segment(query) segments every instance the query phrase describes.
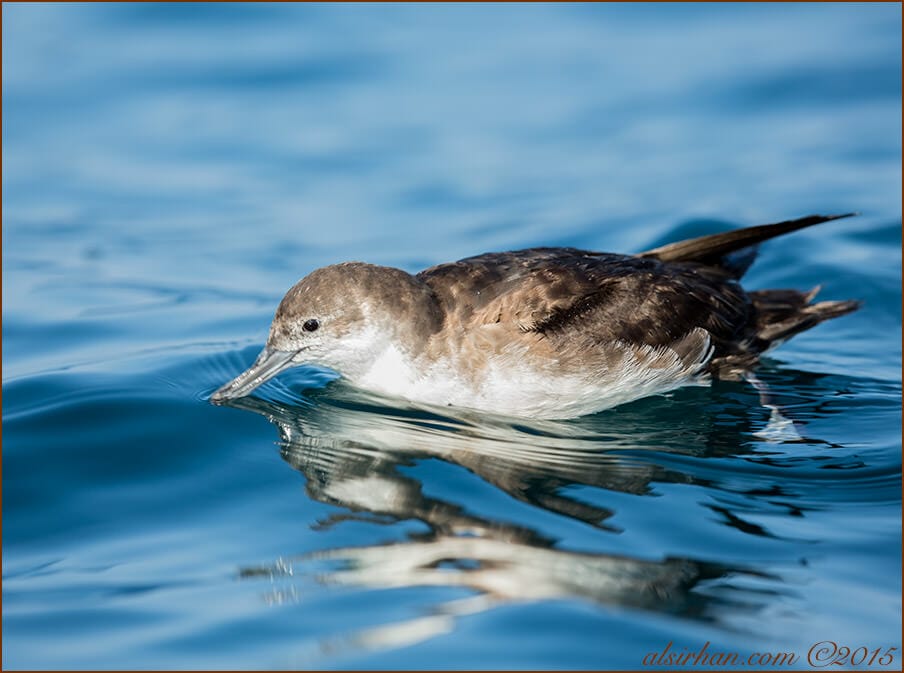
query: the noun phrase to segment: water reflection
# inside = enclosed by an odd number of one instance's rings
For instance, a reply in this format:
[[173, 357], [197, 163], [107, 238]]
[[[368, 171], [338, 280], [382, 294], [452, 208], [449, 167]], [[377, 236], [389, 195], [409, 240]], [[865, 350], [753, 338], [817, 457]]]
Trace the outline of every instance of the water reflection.
[[[653, 482], [695, 483], [697, 478], [682, 470], [670, 470], [631, 454], [637, 451], [717, 455], [747, 451], [744, 434], [751, 435], [746, 404], [724, 403], [689, 416], [686, 405], [663, 404], [659, 412], [629, 407], [581, 422], [512, 424], [511, 420], [464, 413], [447, 414], [416, 407], [386, 407], [380, 399], [337, 385], [328, 394], [316, 393], [316, 402], [297, 405], [251, 398], [232, 401], [228, 405], [262, 414], [278, 427], [283, 459], [305, 476], [307, 493], [312, 499], [343, 508], [315, 525], [322, 530], [351, 519], [380, 525], [415, 520], [427, 529], [394, 543], [334, 549], [241, 572], [246, 577], [312, 574], [311, 567], [319, 567], [318, 583], [362, 588], [463, 587], [476, 595], [437, 606], [431, 615], [357, 633], [340, 646], [385, 647], [415, 642], [452, 629], [456, 617], [510, 602], [573, 598], [611, 606], [666, 612], [700, 620], [718, 621], [725, 610], [754, 610], [762, 604], [763, 595], [730, 589], [730, 576], [768, 577], [751, 569], [691, 558], [671, 557], [660, 560], [558, 549], [557, 540], [531, 527], [470, 512], [461, 499], [430, 497], [419, 479], [401, 469], [429, 457], [462, 467], [520, 501], [616, 535], [620, 528], [607, 523], [614, 511], [569, 494], [576, 485], [634, 494], [650, 494]], [[728, 525], [745, 528], [741, 516], [723, 508]], [[295, 600], [294, 589], [272, 597], [275, 601]]]

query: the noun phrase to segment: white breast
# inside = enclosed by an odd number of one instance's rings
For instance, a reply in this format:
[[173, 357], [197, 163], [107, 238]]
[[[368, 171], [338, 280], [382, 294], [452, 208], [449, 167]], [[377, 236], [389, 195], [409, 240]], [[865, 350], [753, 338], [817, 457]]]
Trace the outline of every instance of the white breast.
[[384, 393], [414, 400], [411, 394], [419, 388], [419, 383], [423, 378], [423, 374], [414, 362], [405, 356], [395, 346], [390, 344], [377, 353], [370, 367], [357, 379], [352, 382], [362, 387]]
[[528, 416], [539, 419], [562, 419], [585, 415], [651, 395], [664, 393], [686, 385], [702, 385], [709, 382], [703, 370], [713, 352], [707, 341], [697, 361], [689, 365], [666, 347], [624, 347], [622, 360], [608, 370], [590, 369], [577, 375], [562, 375], [553, 363], [533, 363], [525, 346], [517, 344], [487, 359], [481, 372], [467, 371], [452, 356], [429, 363], [413, 361], [391, 344], [375, 356], [370, 367], [362, 376], [352, 379], [352, 383], [364, 388], [422, 403], [473, 408], [507, 415]]

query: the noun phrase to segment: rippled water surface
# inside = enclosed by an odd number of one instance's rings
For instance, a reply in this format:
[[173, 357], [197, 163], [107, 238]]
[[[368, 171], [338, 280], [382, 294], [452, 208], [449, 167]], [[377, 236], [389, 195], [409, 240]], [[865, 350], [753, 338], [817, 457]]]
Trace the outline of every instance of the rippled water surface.
[[[801, 668], [813, 643], [894, 652], [890, 669], [901, 665], [901, 11], [899, 5], [531, 5], [527, 6], [111, 5], [3, 4], [3, 667], [8, 668], [637, 667], [672, 641], [673, 651], [792, 652]], [[863, 214], [768, 243], [745, 281], [748, 288], [822, 286], [822, 297], [863, 299], [863, 310], [803, 334], [780, 348], [758, 373], [766, 392], [740, 382], [683, 390], [568, 422], [543, 422], [408, 407], [351, 389], [323, 370], [297, 369], [228, 407], [211, 406], [206, 397], [255, 358], [281, 294], [301, 276], [321, 265], [357, 258], [410, 270], [489, 250], [560, 244], [628, 253], [697, 234], [807, 214], [854, 210]]]

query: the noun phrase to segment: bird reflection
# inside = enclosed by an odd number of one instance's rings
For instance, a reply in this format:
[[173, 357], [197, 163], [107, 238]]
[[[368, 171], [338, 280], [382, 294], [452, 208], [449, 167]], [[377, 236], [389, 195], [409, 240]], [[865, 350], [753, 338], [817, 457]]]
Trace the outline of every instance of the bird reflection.
[[[672, 453], [735, 453], [746, 450], [738, 428], [749, 424], [744, 405], [721, 404], [712, 414], [689, 415], [664, 404], [661, 413], [625, 408], [581, 422], [519, 422], [480, 414], [448, 413], [412, 406], [388, 407], [385, 400], [339, 385], [314, 393], [315, 403], [290, 404], [245, 397], [227, 405], [262, 414], [278, 427], [282, 457], [307, 478], [306, 492], [313, 499], [342, 509], [314, 525], [321, 530], [347, 520], [361, 520], [380, 525], [416, 520], [427, 528], [396, 543], [327, 550], [267, 567], [243, 569], [243, 577], [291, 575], [307, 564], [328, 564], [316, 580], [322, 584], [377, 588], [441, 586], [469, 588], [475, 596], [441, 605], [430, 616], [355, 634], [343, 646], [380, 647], [415, 642], [452, 629], [456, 617], [508, 602], [550, 599], [578, 599], [600, 604], [666, 612], [697, 619], [716, 620], [719, 608], [756, 609], [757, 598], [710, 590], [709, 581], [736, 575], [762, 576], [753, 570], [687, 558], [644, 559], [557, 549], [557, 540], [531, 527], [475, 514], [458, 502], [426, 495], [421, 481], [400, 469], [430, 457], [460, 466], [518, 500], [614, 534], [620, 530], [607, 522], [615, 512], [568, 494], [577, 485], [635, 494], [649, 494], [653, 482], [695, 482], [690, 474], [668, 470], [631, 453], [644, 450]], [[664, 421], [666, 412], [676, 417]]]

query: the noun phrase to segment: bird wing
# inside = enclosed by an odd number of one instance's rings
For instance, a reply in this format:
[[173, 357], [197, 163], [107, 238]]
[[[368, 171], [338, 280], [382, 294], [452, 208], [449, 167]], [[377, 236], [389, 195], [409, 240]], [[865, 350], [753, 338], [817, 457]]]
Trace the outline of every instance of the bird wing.
[[593, 338], [601, 342], [621, 341], [652, 346], [669, 345], [698, 327], [709, 331], [717, 341], [731, 338], [746, 323], [748, 306], [743, 290], [722, 272], [696, 264], [664, 263], [656, 259], [578, 250], [571, 248], [537, 248], [504, 253], [491, 253], [426, 269], [417, 276], [432, 287], [448, 318], [466, 328], [500, 323], [523, 332], [533, 332], [550, 337], [592, 333]]
[[832, 215], [813, 215], [771, 224], [753, 226], [675, 242], [640, 253], [639, 257], [650, 257], [666, 262], [694, 262], [715, 268], [719, 268], [736, 279], [740, 278], [755, 259], [757, 246], [764, 241], [802, 229], [834, 220], [855, 216], [857, 212]]

